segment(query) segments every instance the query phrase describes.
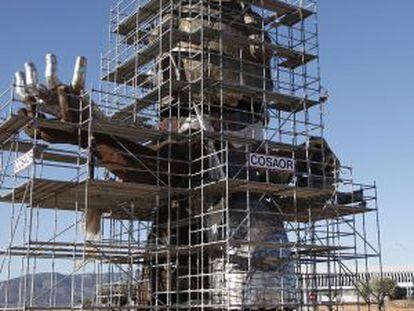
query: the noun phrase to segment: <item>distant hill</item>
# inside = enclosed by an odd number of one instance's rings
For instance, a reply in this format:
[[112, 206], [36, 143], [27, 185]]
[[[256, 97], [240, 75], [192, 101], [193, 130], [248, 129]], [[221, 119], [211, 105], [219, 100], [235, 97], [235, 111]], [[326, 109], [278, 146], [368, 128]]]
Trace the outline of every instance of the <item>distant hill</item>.
[[[36, 297], [34, 301], [34, 306], [39, 307], [45, 307], [50, 305], [51, 285], [51, 280], [53, 275], [55, 287], [53, 289], [53, 295], [56, 299], [55, 304], [57, 306], [70, 306], [71, 302], [72, 282], [73, 277], [73, 286], [76, 287], [74, 301], [80, 304], [82, 277], [84, 280], [83, 290], [85, 299], [93, 299], [95, 295], [96, 281], [96, 274], [78, 274], [71, 276], [55, 273], [52, 275], [51, 273], [37, 273], [34, 278], [34, 297]], [[8, 302], [7, 307], [14, 307], [20, 304], [19, 298], [24, 289], [24, 277], [10, 279], [12, 280], [0, 282], [0, 307], [6, 306], [5, 295], [7, 290]], [[116, 275], [112, 277], [112, 281], [120, 280], [122, 275]], [[102, 276], [102, 282], [108, 282], [108, 274]], [[29, 290], [30, 289], [32, 276], [30, 275], [27, 280]]]

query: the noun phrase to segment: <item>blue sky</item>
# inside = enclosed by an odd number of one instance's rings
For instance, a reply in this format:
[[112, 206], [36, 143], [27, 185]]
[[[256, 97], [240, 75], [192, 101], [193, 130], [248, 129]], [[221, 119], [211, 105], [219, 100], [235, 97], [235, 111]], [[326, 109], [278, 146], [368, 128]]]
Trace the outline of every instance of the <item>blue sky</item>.
[[[413, 73], [414, 69], [414, 21], [412, 17], [414, 1], [406, 0], [387, 1], [383, 0], [320, 0], [320, 40], [322, 79], [323, 84], [330, 94], [330, 101], [326, 118], [326, 135], [330, 144], [345, 164], [353, 164], [354, 176], [365, 182], [376, 180], [379, 190], [384, 258], [386, 264], [414, 264], [414, 242], [410, 235], [414, 217], [414, 210], [410, 195], [414, 188], [414, 171], [411, 162], [414, 158], [414, 127], [413, 123], [414, 107]], [[88, 83], [98, 84], [100, 53], [104, 51], [107, 42], [109, 7], [113, 0], [96, 0], [92, 1], [78, 0], [65, 1], [47, 0], [3, 0], [0, 4], [0, 37], [1, 41], [0, 74], [0, 89], [4, 89], [10, 84], [13, 73], [20, 68], [27, 59], [43, 65], [44, 54], [52, 52], [58, 55], [61, 79], [66, 81], [70, 78], [76, 55], [85, 55], [89, 61]], [[1, 227], [7, 226], [7, 213], [3, 209], [0, 222]]]

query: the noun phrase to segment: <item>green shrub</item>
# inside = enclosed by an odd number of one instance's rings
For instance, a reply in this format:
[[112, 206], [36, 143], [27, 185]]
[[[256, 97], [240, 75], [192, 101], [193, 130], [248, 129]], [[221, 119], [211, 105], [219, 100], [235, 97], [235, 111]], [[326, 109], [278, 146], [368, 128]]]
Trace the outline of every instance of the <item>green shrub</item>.
[[375, 278], [367, 282], [361, 281], [358, 286], [358, 290], [361, 297], [368, 303], [375, 303], [380, 305], [384, 305], [384, 299], [387, 297], [393, 298], [395, 295], [397, 286], [396, 282], [389, 278]]

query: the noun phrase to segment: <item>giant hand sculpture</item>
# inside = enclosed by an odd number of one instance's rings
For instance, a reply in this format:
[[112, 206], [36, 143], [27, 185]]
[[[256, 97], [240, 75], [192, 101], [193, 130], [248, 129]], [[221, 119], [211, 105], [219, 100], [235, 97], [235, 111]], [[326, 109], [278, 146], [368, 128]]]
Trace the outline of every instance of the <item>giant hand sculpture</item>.
[[[77, 58], [72, 82], [68, 85], [61, 83], [57, 74], [57, 57], [51, 54], [47, 54], [46, 59], [45, 85], [39, 82], [37, 69], [33, 63], [25, 63], [25, 73], [19, 71], [15, 75], [15, 92], [18, 100], [25, 104], [25, 108], [19, 109], [19, 114], [28, 117], [33, 117], [37, 114], [39, 119], [47, 119], [48, 115], [63, 122], [77, 123], [88, 119], [89, 112], [85, 105], [92, 104], [92, 116], [96, 119], [107, 119], [97, 106], [83, 95], [86, 77], [86, 60], [83, 56]], [[92, 158], [96, 159], [95, 165], [103, 166], [123, 181], [153, 184], [166, 182], [166, 161], [156, 161], [157, 156], [167, 159], [168, 143], [163, 144], [153, 147], [146, 147], [132, 140], [112, 136], [110, 133], [93, 133]], [[71, 144], [86, 148], [88, 143], [87, 131], [71, 131], [45, 127], [37, 127], [33, 124], [29, 124], [24, 130], [29, 137], [40, 139], [50, 143]], [[100, 211], [87, 211], [85, 218], [87, 238], [96, 237], [100, 228]], [[178, 165], [172, 170], [178, 172], [185, 172], [185, 167]], [[184, 150], [183, 154], [172, 154], [177, 158], [183, 158]], [[157, 176], [156, 171], [164, 172]], [[178, 153], [182, 151], [177, 149]]]
[[[34, 63], [25, 63], [25, 73], [19, 71], [15, 75], [15, 90], [18, 100], [25, 104], [25, 108], [19, 109], [19, 114], [33, 118], [37, 112], [40, 119], [47, 119], [48, 115], [61, 121], [77, 124], [81, 121], [87, 121], [91, 114], [86, 107], [89, 103], [92, 107], [92, 115], [93, 119], [107, 120], [108, 119], [90, 99], [83, 95], [86, 77], [86, 59], [82, 57], [77, 57], [73, 78], [70, 84], [61, 83], [57, 74], [57, 57], [49, 53], [46, 57], [46, 84], [40, 84]], [[136, 174], [136, 170], [147, 171], [155, 168], [153, 163], [158, 152], [162, 153], [165, 147], [153, 148], [145, 147], [133, 140], [115, 137], [108, 133], [93, 133], [93, 142], [92, 151], [99, 163], [122, 180], [150, 183], [155, 183], [154, 176], [150, 176], [146, 173]], [[70, 131], [44, 127], [36, 127], [36, 137], [51, 143], [58, 143], [79, 145], [84, 148], [88, 146], [87, 131], [82, 131], [80, 137], [78, 131]], [[35, 134], [35, 125], [30, 125], [25, 128], [26, 133], [33, 138]]]
[[80, 97], [85, 85], [87, 60], [83, 57], [77, 57], [73, 78], [70, 85], [66, 85], [61, 83], [58, 77], [57, 68], [57, 59], [55, 55], [51, 54], [46, 54], [46, 66], [45, 75], [46, 85], [39, 83], [38, 73], [34, 64], [30, 62], [25, 64], [25, 73], [19, 71], [15, 75], [15, 91], [19, 100], [26, 104], [27, 108], [22, 111], [30, 116], [34, 114], [35, 105], [41, 104], [41, 111], [52, 115], [65, 122], [76, 122], [80, 115], [76, 112], [80, 110]]

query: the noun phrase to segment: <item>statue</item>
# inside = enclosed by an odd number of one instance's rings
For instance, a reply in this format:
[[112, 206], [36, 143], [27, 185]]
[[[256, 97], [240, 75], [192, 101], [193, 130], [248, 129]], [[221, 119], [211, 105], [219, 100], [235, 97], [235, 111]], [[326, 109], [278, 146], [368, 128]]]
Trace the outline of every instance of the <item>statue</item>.
[[[156, 84], [170, 80], [192, 82], [204, 77], [206, 83], [217, 81], [231, 87], [223, 91], [193, 91], [191, 101], [185, 92], [173, 90], [172, 101], [160, 101], [160, 117], [153, 129], [169, 133], [182, 134], [202, 129], [210, 134], [219, 133], [253, 141], [246, 150], [246, 144], [233, 141], [228, 146], [228, 170], [224, 167], [225, 160], [219, 152], [221, 144], [212, 138], [203, 145], [199, 139], [166, 140], [143, 144], [138, 138], [134, 140], [103, 133], [93, 133], [91, 151], [97, 165], [103, 166], [121, 182], [131, 182], [155, 185], [160, 182], [178, 188], [194, 187], [204, 182], [214, 182], [227, 178], [287, 185], [294, 182], [299, 186], [324, 187], [332, 185], [337, 158], [321, 138], [312, 138], [304, 145], [293, 148], [266, 149], [261, 143], [263, 139], [263, 127], [268, 123], [266, 106], [263, 101], [236, 91], [238, 87], [260, 89], [271, 92], [273, 88], [270, 66], [272, 52], [268, 45], [272, 42], [266, 32], [261, 31], [261, 16], [253, 11], [249, 5], [234, 1], [223, 1], [215, 14], [221, 14], [221, 19], [197, 19], [190, 3], [182, 5], [180, 16], [174, 16], [173, 27], [188, 35], [201, 27], [205, 28], [205, 46], [183, 39], [178, 40], [173, 49], [157, 57], [161, 70], [154, 73]], [[149, 248], [155, 244], [176, 248], [218, 242], [231, 236], [229, 248], [206, 250], [202, 255], [205, 264], [201, 270], [195, 266], [199, 255], [177, 250], [170, 258], [158, 258], [158, 266], [154, 265], [154, 256], [149, 249], [145, 259], [137, 295], [137, 304], [151, 306], [156, 298], [164, 303], [184, 305], [190, 300], [195, 301], [208, 296], [208, 291], [203, 292], [199, 288], [208, 289], [226, 288], [229, 292], [210, 291], [212, 302], [216, 304], [245, 305], [253, 309], [274, 308], [282, 303], [294, 305], [298, 298], [294, 264], [282, 215], [269, 217], [279, 206], [293, 204], [285, 199], [239, 191], [225, 200], [223, 196], [206, 196], [202, 202], [184, 195], [174, 196], [169, 205], [158, 206], [153, 223], [153, 228], [148, 237]], [[23, 116], [56, 119], [63, 123], [77, 123], [91, 119], [106, 122], [119, 122], [118, 115], [108, 116], [84, 94], [86, 75], [86, 59], [80, 56], [77, 60], [71, 84], [64, 84], [57, 78], [57, 57], [49, 53], [46, 57], [46, 85], [39, 83], [37, 71], [33, 63], [25, 63], [25, 73], [15, 73], [15, 93], [26, 106], [18, 112]], [[88, 147], [88, 133], [30, 126], [25, 128], [27, 135], [51, 143], [78, 145], [84, 148]], [[297, 163], [294, 171], [265, 171], [252, 167], [244, 168], [249, 152], [291, 157], [294, 151]], [[94, 239], [100, 234], [100, 211], [89, 211], [85, 216], [87, 239]], [[219, 33], [248, 40], [242, 46], [220, 41]], [[179, 58], [179, 54], [200, 52], [202, 56], [207, 50], [210, 56], [209, 63], [196, 58]], [[150, 42], [154, 42], [158, 36], [159, 27], [148, 28]], [[311, 150], [310, 158], [320, 162], [324, 152], [325, 165], [310, 163], [305, 150]], [[169, 228], [166, 224], [179, 222], [191, 218], [191, 223]], [[205, 234], [188, 235], [189, 228], [194, 232], [204, 227]], [[309, 171], [316, 176], [324, 176], [324, 180], [311, 179]], [[187, 178], [190, 173], [201, 172], [201, 167], [211, 169]], [[192, 275], [195, 268], [197, 276], [185, 279], [178, 276]], [[172, 108], [178, 101], [182, 106], [182, 111]], [[203, 153], [212, 155], [197, 162]], [[227, 225], [224, 209], [229, 212]], [[171, 14], [165, 14], [161, 20], [169, 18]], [[173, 70], [163, 71], [171, 65]], [[306, 148], [313, 144], [319, 148]], [[210, 216], [198, 217], [207, 212]], [[187, 163], [193, 161], [191, 169]], [[241, 62], [233, 62], [238, 57]]]

